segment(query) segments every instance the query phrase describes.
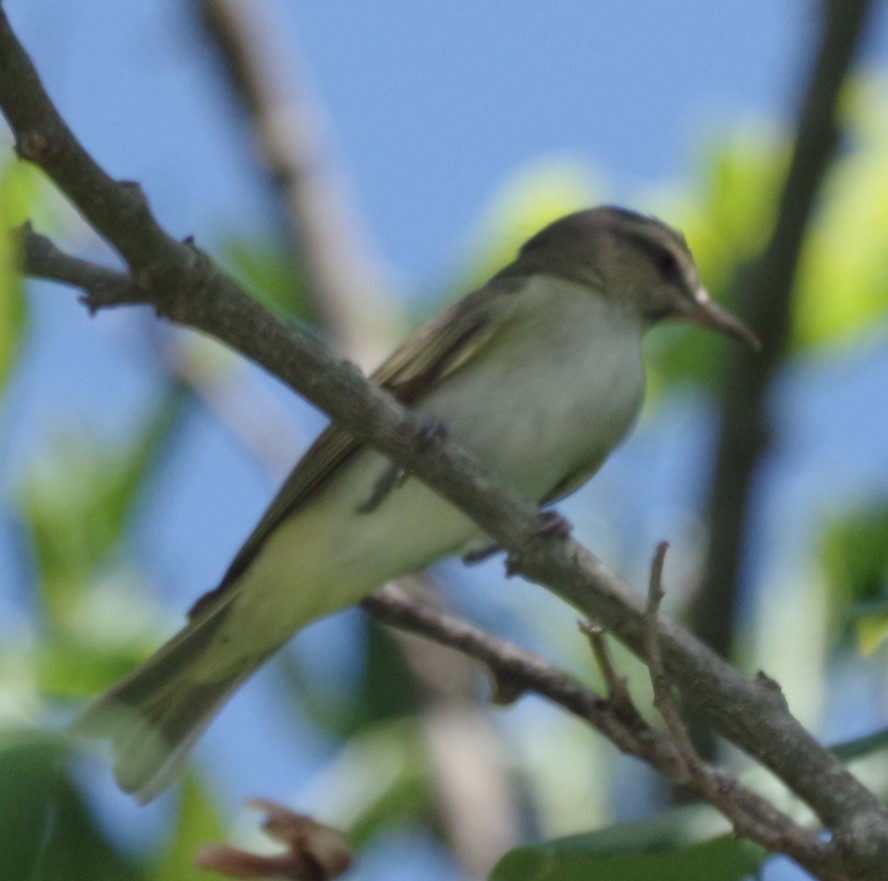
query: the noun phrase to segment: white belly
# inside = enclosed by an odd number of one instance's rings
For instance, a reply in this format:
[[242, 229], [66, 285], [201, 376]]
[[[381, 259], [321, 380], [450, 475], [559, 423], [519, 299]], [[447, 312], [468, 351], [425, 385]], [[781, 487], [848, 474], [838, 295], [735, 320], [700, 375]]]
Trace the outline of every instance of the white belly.
[[[641, 327], [608, 312], [615, 307], [566, 281], [558, 312], [536, 307], [522, 294], [534, 317], [506, 339], [498, 356], [455, 372], [416, 409], [425, 417], [442, 421], [452, 439], [468, 448], [504, 483], [530, 501], [540, 501], [571, 474], [594, 471], [631, 427], [640, 405], [644, 385], [640, 346]], [[390, 579], [423, 567], [477, 539], [479, 531], [467, 517], [412, 477], [389, 493], [370, 514], [357, 511], [371, 498], [378, 481], [391, 467], [385, 458], [369, 450], [354, 459], [320, 496], [270, 536], [242, 577], [231, 625], [254, 627], [271, 639], [284, 637], [308, 621], [358, 600]], [[598, 322], [606, 319], [611, 333], [597, 334]]]

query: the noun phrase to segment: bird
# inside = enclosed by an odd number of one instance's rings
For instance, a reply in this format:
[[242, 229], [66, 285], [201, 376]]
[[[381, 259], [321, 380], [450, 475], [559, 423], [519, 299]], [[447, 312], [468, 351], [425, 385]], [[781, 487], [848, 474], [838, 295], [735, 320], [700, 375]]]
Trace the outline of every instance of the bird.
[[[647, 330], [668, 321], [688, 321], [758, 348], [758, 339], [744, 323], [711, 300], [683, 235], [657, 218], [608, 204], [575, 212], [550, 223], [524, 243], [514, 260], [435, 319], [415, 330], [370, 377], [428, 424], [442, 427], [448, 438], [473, 454], [495, 479], [544, 511], [588, 481], [635, 424], [643, 400], [645, 380], [641, 341]], [[472, 556], [492, 543], [466, 514], [378, 452], [332, 423], [300, 459], [217, 586], [194, 603], [185, 626], [136, 670], [89, 705], [74, 722], [75, 733], [111, 740], [117, 784], [145, 804], [171, 785], [194, 744], [235, 691], [297, 631], [316, 620], [361, 600], [387, 582], [455, 554]]]

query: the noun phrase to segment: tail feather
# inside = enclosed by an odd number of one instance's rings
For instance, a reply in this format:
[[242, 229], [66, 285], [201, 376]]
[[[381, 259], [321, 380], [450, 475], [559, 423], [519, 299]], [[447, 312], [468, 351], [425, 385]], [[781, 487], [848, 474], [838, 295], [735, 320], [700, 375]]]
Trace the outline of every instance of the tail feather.
[[142, 804], [152, 800], [171, 784], [193, 745], [240, 684], [267, 658], [270, 652], [230, 664], [215, 676], [206, 668], [207, 651], [226, 611], [222, 606], [191, 623], [167, 643], [135, 672], [97, 699], [73, 723], [73, 733], [111, 741], [115, 755], [114, 775], [121, 788], [134, 794]]

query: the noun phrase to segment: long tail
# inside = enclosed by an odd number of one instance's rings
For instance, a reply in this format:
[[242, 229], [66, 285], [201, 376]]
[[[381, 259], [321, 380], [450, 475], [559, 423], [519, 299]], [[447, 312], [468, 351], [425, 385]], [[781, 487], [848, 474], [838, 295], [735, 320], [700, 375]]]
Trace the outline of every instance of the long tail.
[[216, 677], [208, 675], [206, 660], [208, 650], [227, 611], [226, 604], [220, 603], [187, 625], [132, 674], [98, 698], [73, 722], [73, 733], [111, 740], [115, 754], [114, 775], [121, 788], [132, 793], [143, 804], [152, 800], [171, 784], [193, 745], [236, 689], [277, 647], [230, 665]]

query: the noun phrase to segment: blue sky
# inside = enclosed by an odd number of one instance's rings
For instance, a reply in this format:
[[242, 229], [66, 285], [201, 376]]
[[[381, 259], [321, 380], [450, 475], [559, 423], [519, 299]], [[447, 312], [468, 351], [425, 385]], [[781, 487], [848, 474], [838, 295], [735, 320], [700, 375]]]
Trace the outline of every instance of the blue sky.
[[[578, 0], [421, 4], [406, 0], [372, 3], [278, 1], [261, 3], [275, 20], [280, 48], [302, 69], [329, 116], [338, 150], [383, 257], [409, 287], [429, 284], [452, 259], [489, 198], [517, 168], [542, 156], [566, 154], [590, 163], [611, 186], [611, 197], [629, 201], [651, 186], [692, 172], [701, 136], [747, 118], [775, 117], [792, 107], [815, 16], [807, 3], [674, 1], [589, 3]], [[254, 227], [264, 214], [244, 134], [200, 44], [187, 2], [132, 0], [111, 6], [101, 0], [10, 0], [8, 7], [52, 92], [84, 141], [113, 173], [142, 181], [162, 218], [178, 232], [198, 231], [204, 239], [223, 228]], [[888, 38], [881, 27], [868, 52], [885, 58]]]

